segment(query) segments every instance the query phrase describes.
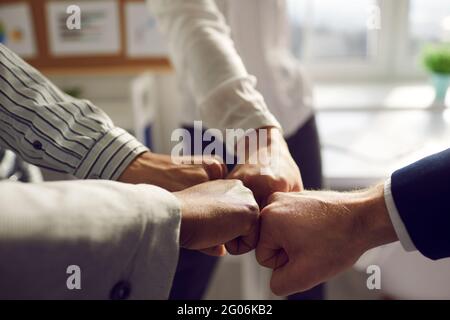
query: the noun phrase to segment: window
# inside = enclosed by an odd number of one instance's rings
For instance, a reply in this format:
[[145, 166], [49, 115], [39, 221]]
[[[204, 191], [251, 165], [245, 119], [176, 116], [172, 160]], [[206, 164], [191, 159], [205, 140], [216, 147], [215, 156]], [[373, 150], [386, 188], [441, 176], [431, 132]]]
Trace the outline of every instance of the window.
[[347, 0], [343, 1], [329, 0], [322, 0], [318, 1], [312, 0], [289, 0], [288, 2], [294, 37], [293, 38], [293, 49], [295, 54], [299, 57], [309, 60], [336, 59], [336, 60], [352, 58], [365, 59], [368, 55], [368, 31], [366, 26], [367, 18], [367, 11], [370, 5], [374, 4], [374, 0]]
[[411, 0], [410, 3], [409, 22], [410, 38], [410, 49], [412, 54], [415, 55], [419, 53], [422, 46], [426, 43], [444, 41], [450, 41], [450, 0]]
[[[287, 0], [292, 31], [292, 49], [295, 56], [302, 60], [305, 65], [316, 79], [320, 79], [332, 76], [339, 78], [362, 79], [387, 79], [423, 77], [423, 72], [418, 61], [418, 54], [426, 43], [442, 41], [450, 41], [450, 0]], [[371, 14], [370, 9], [375, 5], [380, 9], [380, 30], [375, 30], [368, 28], [368, 20]]]

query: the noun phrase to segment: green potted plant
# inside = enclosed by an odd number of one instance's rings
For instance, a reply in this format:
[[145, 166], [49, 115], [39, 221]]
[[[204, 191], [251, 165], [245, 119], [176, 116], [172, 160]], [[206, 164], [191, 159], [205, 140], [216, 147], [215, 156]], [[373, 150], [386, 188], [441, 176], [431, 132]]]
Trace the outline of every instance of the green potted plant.
[[447, 90], [450, 84], [450, 43], [443, 43], [439, 44], [432, 44], [426, 46], [423, 51], [423, 62], [426, 68], [431, 72], [431, 76], [435, 91], [436, 95], [435, 104], [445, 105], [445, 101]]

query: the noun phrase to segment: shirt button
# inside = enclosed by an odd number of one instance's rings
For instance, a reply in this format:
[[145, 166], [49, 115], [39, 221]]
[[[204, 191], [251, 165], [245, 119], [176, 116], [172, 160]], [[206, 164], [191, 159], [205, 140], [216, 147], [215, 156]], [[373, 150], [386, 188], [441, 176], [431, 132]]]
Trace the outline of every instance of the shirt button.
[[113, 287], [110, 293], [110, 299], [113, 300], [124, 300], [128, 298], [131, 292], [131, 288], [130, 284], [126, 281], [120, 281]]
[[42, 148], [42, 144], [41, 142], [36, 140], [37, 141], [34, 141], [32, 145], [33, 145], [33, 148], [37, 150], [41, 150]]

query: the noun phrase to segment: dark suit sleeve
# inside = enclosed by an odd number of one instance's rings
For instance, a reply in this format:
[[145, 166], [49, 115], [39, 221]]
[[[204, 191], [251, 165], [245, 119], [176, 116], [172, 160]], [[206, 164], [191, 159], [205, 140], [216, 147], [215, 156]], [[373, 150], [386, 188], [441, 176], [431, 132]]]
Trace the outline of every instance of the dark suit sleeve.
[[434, 260], [443, 258], [450, 257], [450, 148], [442, 152], [423, 159], [415, 163], [397, 171], [391, 176], [391, 185], [393, 198], [400, 215], [416, 248], [424, 255]]

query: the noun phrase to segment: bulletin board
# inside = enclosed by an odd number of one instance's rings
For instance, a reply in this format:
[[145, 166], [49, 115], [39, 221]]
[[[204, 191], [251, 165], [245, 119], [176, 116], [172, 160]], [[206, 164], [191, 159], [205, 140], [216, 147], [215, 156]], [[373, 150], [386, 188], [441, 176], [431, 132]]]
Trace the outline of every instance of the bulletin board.
[[[117, 19], [118, 23], [116, 27], [118, 32], [116, 49], [106, 53], [98, 52], [93, 54], [85, 53], [80, 54], [76, 53], [55, 54], [52, 35], [49, 28], [52, 24], [49, 7], [62, 2], [55, 0], [0, 0], [0, 11], [3, 5], [10, 7], [19, 4], [27, 4], [31, 15], [35, 52], [32, 56], [23, 58], [29, 63], [45, 73], [55, 74], [78, 73], [134, 73], [152, 70], [164, 72], [172, 70], [166, 53], [140, 54], [139, 52], [146, 48], [138, 39], [133, 42], [128, 38], [130, 34], [130, 22], [137, 24], [138, 19], [133, 14], [138, 10], [142, 12], [144, 0], [102, 0], [96, 1], [90, 0], [72, 1], [63, 3], [99, 3], [112, 3], [116, 5]], [[64, 50], [62, 45], [60, 50]]]

